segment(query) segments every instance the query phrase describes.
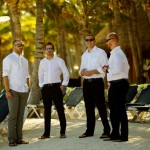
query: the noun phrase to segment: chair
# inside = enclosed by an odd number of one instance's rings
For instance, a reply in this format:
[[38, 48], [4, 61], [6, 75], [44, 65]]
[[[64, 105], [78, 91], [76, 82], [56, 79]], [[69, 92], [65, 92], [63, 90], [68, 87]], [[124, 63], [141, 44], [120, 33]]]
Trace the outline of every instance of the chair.
[[[44, 106], [42, 102], [38, 103], [40, 104], [29, 104], [27, 105], [28, 113], [27, 117], [30, 118], [34, 116], [35, 117], [39, 118], [43, 118], [44, 114]], [[56, 114], [57, 112], [56, 113], [56, 109], [53, 103], [52, 108], [52, 115]], [[62, 92], [63, 96], [64, 97], [66, 93], [67, 89], [66, 87]], [[41, 99], [42, 101], [42, 98]]]
[[3, 131], [6, 130], [7, 132], [7, 116], [9, 112], [7, 99], [6, 98], [5, 94], [5, 90], [2, 90], [0, 94], [0, 136], [3, 141], [6, 141], [3, 135]]
[[[107, 114], [107, 118], [110, 119], [110, 112], [108, 98], [108, 89], [106, 89], [104, 90], [105, 98], [105, 102]], [[99, 111], [98, 110], [96, 106], [95, 109], [95, 117], [97, 121], [100, 117]]]
[[43, 104], [35, 104], [37, 105], [31, 104], [29, 104], [27, 105], [28, 113], [27, 117], [30, 118], [34, 116], [34, 115], [38, 118], [42, 118], [44, 115], [44, 108]]
[[64, 108], [65, 108], [66, 113], [70, 118], [71, 119], [81, 119], [84, 113], [85, 112], [83, 108], [83, 104], [81, 103], [80, 103], [83, 98], [83, 88], [81, 87], [75, 87], [70, 93], [65, 102]]
[[144, 116], [144, 112], [149, 112], [150, 106], [150, 85], [149, 85], [143, 89], [142, 90], [139, 94], [137, 98], [134, 103], [131, 103], [127, 104], [127, 111], [129, 111], [131, 113], [133, 117], [132, 121], [136, 121], [135, 120], [142, 122]]
[[8, 124], [7, 126], [8, 122], [8, 118], [6, 117], [0, 124], [0, 139], [1, 139], [5, 142], [7, 142], [6, 138], [3, 133], [4, 133], [4, 131], [8, 132]]
[[127, 104], [134, 100], [135, 97], [138, 91], [138, 86], [136, 85], [132, 85], [134, 86], [130, 85], [128, 91], [126, 95], [126, 104]]
[[9, 112], [7, 99], [5, 95], [5, 90], [2, 90], [1, 94], [0, 92], [0, 123], [5, 119]]

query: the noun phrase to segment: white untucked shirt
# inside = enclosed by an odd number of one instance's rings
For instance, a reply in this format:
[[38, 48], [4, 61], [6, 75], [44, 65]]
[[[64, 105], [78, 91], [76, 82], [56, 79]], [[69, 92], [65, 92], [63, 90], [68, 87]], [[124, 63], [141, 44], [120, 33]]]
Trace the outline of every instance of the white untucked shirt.
[[22, 56], [20, 56], [14, 52], [10, 54], [4, 58], [3, 63], [3, 71], [2, 76], [5, 77], [3, 76], [8, 76], [9, 82], [9, 88], [15, 91], [20, 92], [28, 92], [27, 79], [28, 77], [29, 79], [28, 65], [28, 61]]
[[63, 85], [67, 86], [69, 81], [69, 73], [64, 61], [64, 60], [56, 56], [55, 56], [50, 60], [49, 60], [46, 58], [42, 59], [40, 62], [38, 73], [39, 81], [39, 86], [42, 87], [43, 87], [44, 84], [53, 83], [60, 83], [61, 81], [61, 74], [63, 74], [63, 78], [62, 85]]

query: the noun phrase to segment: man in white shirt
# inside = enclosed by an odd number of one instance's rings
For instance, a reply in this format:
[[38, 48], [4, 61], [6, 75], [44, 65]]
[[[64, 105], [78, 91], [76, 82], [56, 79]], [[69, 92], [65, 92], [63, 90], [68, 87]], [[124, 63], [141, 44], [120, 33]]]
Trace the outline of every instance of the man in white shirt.
[[24, 112], [28, 97], [29, 93], [29, 80], [28, 65], [28, 61], [22, 56], [21, 56], [24, 46], [24, 45], [21, 40], [14, 40], [13, 43], [13, 52], [3, 59], [3, 78], [4, 84], [6, 91], [6, 97], [8, 100], [9, 111], [8, 126], [8, 131], [9, 133], [8, 138], [9, 142], [9, 146], [17, 146], [17, 144], [27, 144], [30, 142], [23, 141], [22, 132], [23, 124]]
[[85, 105], [87, 120], [87, 126], [86, 124], [87, 129], [86, 130], [79, 138], [83, 138], [87, 137], [92, 136], [94, 135], [95, 123], [95, 108], [96, 106], [98, 110], [104, 127], [102, 135], [101, 134], [100, 138], [105, 138], [109, 137], [110, 132], [110, 128], [107, 117], [107, 113], [106, 109], [104, 91], [104, 83], [103, 79], [105, 75], [105, 73], [103, 70], [103, 66], [107, 65], [108, 61], [105, 51], [95, 46], [96, 41], [93, 35], [90, 34], [85, 37], [85, 42], [87, 49], [83, 54], [82, 56], [80, 70], [79, 72], [82, 77], [84, 78], [83, 85], [83, 93]]
[[110, 118], [112, 127], [112, 131], [109, 139], [104, 139], [105, 141], [110, 140], [118, 142], [124, 141], [128, 141], [128, 121], [125, 106], [125, 99], [129, 86], [129, 84], [127, 80], [128, 78], [129, 66], [128, 61], [124, 53], [121, 49], [119, 45], [119, 39], [117, 34], [113, 32], [111, 33], [109, 33], [106, 38], [106, 43], [109, 49], [110, 47], [111, 51], [110, 53], [111, 53], [108, 63], [108, 68], [106, 67], [103, 69], [108, 71], [107, 75], [107, 79], [109, 83], [109, 89], [108, 96], [110, 111]]
[[[44, 107], [45, 110], [44, 115], [44, 131], [43, 135], [38, 139], [41, 139], [50, 138], [51, 118], [51, 114], [52, 100], [55, 106], [59, 117], [60, 123], [60, 128], [61, 126], [60, 133], [60, 138], [66, 138], [65, 131], [66, 133], [66, 120], [64, 112], [63, 101], [63, 97], [62, 92], [64, 89], [66, 85], [67, 87], [69, 80], [69, 73], [64, 61], [64, 60], [54, 55], [54, 46], [52, 43], [48, 42], [46, 45], [45, 53], [46, 57], [40, 61], [39, 69], [38, 73], [39, 81], [39, 85], [41, 89]], [[63, 80], [61, 83], [61, 76], [63, 73]]]

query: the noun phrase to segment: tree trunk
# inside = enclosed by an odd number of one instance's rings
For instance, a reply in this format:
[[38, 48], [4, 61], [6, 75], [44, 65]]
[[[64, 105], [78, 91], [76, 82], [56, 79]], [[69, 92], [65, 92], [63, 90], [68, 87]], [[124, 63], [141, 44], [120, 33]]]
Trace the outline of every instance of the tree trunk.
[[[134, 40], [134, 38], [132, 32], [132, 26], [130, 20], [129, 20], [127, 24], [128, 33], [129, 37], [130, 46], [133, 60], [133, 63], [135, 71], [135, 79], [133, 79], [133, 82], [137, 83], [139, 75], [138, 59], [138, 55], [136, 50], [136, 46]], [[134, 74], [134, 72], [131, 73]]]
[[118, 0], [112, 0], [113, 4], [114, 19], [115, 27], [114, 26], [114, 31], [118, 34], [120, 43], [120, 45], [124, 51], [125, 46], [124, 43], [125, 43], [124, 38], [123, 21], [121, 20], [120, 11], [119, 4]]
[[37, 10], [36, 19], [36, 43], [35, 60], [33, 65], [33, 69], [31, 81], [32, 81], [31, 84], [31, 91], [28, 102], [30, 104], [35, 104], [39, 103], [39, 102], [41, 98], [41, 91], [38, 84], [39, 83], [38, 76], [38, 70], [40, 61], [43, 57], [44, 38], [44, 34], [43, 17], [43, 0], [36, 0], [36, 6]]
[[[137, 23], [136, 11], [135, 4], [132, 0], [131, 2], [131, 15], [133, 19], [132, 18], [133, 22], [132, 20], [133, 37], [135, 41], [135, 43], [137, 50], [138, 57], [138, 61], [137, 65], [138, 69], [137, 83], [142, 83], [143, 69], [143, 57], [141, 44], [138, 32]], [[134, 58], [134, 55], [133, 56]]]
[[[2, 87], [2, 61], [0, 61], [0, 87]], [[2, 46], [1, 42], [2, 44], [2, 39], [0, 37], [0, 60], [2, 60], [2, 54], [1, 56], [2, 50]]]
[[18, 6], [19, 0], [14, 0], [10, 1], [9, 0], [5, 1], [7, 2], [9, 8], [10, 16], [10, 25], [12, 33], [13, 40], [16, 39], [22, 39], [21, 30], [20, 19], [18, 10]]

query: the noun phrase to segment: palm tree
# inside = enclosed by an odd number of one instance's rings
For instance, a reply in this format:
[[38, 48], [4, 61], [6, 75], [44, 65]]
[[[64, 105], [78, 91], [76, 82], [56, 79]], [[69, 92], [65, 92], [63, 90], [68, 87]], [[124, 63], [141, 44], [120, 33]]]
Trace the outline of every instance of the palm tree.
[[5, 1], [8, 5], [8, 6], [10, 13], [10, 28], [11, 26], [13, 40], [16, 39], [22, 39], [21, 30], [20, 19], [18, 9], [19, 0], [5, 0]]
[[124, 29], [123, 31], [124, 27], [122, 20], [121, 21], [120, 6], [119, 5], [120, 1], [116, 0], [112, 0], [111, 3], [113, 9], [114, 15], [114, 30], [118, 35], [120, 40], [120, 44], [123, 49], [124, 49], [125, 45], [124, 47], [125, 40], [124, 42]]
[[37, 104], [41, 98], [41, 91], [38, 84], [38, 69], [40, 61], [43, 57], [44, 40], [44, 34], [43, 17], [43, 0], [36, 0], [36, 7], [37, 11], [36, 18], [36, 45], [35, 58], [34, 56], [35, 60], [34, 61], [32, 74], [31, 81], [31, 92], [30, 94], [28, 103], [31, 104]]
[[[141, 44], [138, 31], [137, 24], [137, 17], [136, 13], [135, 2], [133, 0], [129, 0], [131, 1], [131, 15], [133, 19], [132, 20], [132, 25], [133, 33], [132, 31], [133, 37], [133, 38], [135, 41], [136, 50], [135, 48], [134, 51], [137, 50], [138, 59], [137, 57], [138, 63], [136, 63], [137, 66], [135, 67], [139, 70], [136, 71], [138, 72], [137, 77], [137, 82], [135, 83], [142, 83], [143, 67], [143, 57]], [[132, 56], [134, 57], [135, 52]]]

